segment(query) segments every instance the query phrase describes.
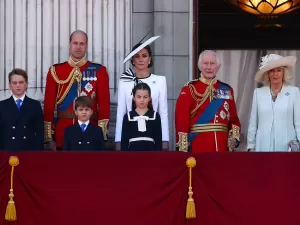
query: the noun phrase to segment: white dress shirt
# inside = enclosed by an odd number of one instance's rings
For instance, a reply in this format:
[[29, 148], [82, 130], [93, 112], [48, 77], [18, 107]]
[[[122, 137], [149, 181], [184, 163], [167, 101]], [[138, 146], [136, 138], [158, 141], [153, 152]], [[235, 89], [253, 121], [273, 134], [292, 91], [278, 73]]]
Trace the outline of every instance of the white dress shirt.
[[21, 107], [24, 101], [25, 95], [25, 94], [20, 98], [15, 97], [17, 96], [12, 95], [15, 102], [17, 105], [16, 101], [19, 99], [23, 100], [22, 101], [20, 105]]
[[89, 124], [89, 120], [85, 122], [83, 122], [79, 120], [78, 121], [80, 128], [82, 124], [85, 124], [87, 126], [84, 128], [84, 132], [86, 130]]
[[[161, 116], [162, 132], [162, 141], [169, 141], [169, 133], [168, 112], [167, 89], [166, 77], [152, 74], [150, 76], [145, 78], [139, 79], [144, 83], [149, 84], [151, 91], [151, 95], [153, 107], [153, 110], [158, 112]], [[117, 118], [116, 125], [115, 142], [120, 142], [121, 138], [123, 118], [126, 113], [132, 110], [132, 101], [133, 97], [132, 94], [132, 90], [134, 86], [134, 82], [132, 80], [128, 81], [125, 81], [121, 79], [119, 81], [118, 93], [118, 97]]]

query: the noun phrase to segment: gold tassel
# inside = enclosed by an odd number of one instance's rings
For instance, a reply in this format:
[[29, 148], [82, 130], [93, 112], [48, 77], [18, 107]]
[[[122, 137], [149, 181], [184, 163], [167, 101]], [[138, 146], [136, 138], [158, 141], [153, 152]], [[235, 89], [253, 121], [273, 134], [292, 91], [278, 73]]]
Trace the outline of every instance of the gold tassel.
[[195, 204], [194, 200], [192, 196], [193, 196], [192, 185], [192, 168], [196, 166], [196, 161], [194, 157], [191, 157], [187, 159], [186, 164], [189, 168], [189, 189], [188, 193], [189, 197], [187, 201], [186, 213], [186, 217], [187, 219], [191, 219], [196, 218], [196, 215]]
[[8, 204], [6, 210], [5, 216], [5, 220], [10, 221], [16, 221], [17, 219], [16, 211], [15, 202], [13, 198], [14, 198], [13, 187], [13, 179], [14, 167], [19, 165], [19, 161], [18, 157], [14, 156], [11, 156], [9, 159], [9, 163], [12, 167], [11, 172], [11, 184], [9, 198]]

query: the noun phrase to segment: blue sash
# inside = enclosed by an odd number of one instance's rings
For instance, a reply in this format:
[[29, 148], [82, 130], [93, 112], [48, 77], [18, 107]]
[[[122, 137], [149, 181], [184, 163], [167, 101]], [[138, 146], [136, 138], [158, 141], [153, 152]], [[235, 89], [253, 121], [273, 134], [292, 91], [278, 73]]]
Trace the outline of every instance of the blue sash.
[[[197, 125], [210, 123], [210, 122], [214, 117], [224, 103], [226, 99], [213, 99], [205, 110], [199, 117], [195, 123], [194, 125]], [[226, 91], [230, 91], [230, 89], [228, 85], [221, 83], [220, 84], [218, 89], [221, 89]], [[191, 143], [198, 134], [199, 136], [199, 133], [189, 133], [188, 138], [189, 136], [189, 140]]]
[[[57, 110], [59, 111], [63, 111], [67, 110], [77, 96], [77, 91], [78, 83], [76, 82], [75, 81], [60, 106], [58, 106]], [[90, 63], [88, 67], [83, 71], [82, 72], [83, 76], [85, 76], [87, 79], [89, 74], [91, 78], [95, 76], [96, 76], [97, 72], [101, 67], [101, 65], [100, 64], [96, 64]], [[89, 81], [81, 79], [81, 89], [82, 91], [85, 87], [85, 86]], [[86, 77], [85, 75], [86, 73], [87, 75]]]

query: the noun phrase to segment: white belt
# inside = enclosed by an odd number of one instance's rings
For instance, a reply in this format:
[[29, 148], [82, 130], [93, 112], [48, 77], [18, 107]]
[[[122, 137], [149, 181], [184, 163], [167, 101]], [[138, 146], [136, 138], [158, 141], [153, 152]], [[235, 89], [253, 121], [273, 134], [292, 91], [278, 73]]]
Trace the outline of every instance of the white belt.
[[150, 141], [154, 143], [155, 143], [154, 139], [153, 138], [143, 137], [139, 137], [137, 138], [133, 138], [129, 139], [129, 142], [142, 141]]

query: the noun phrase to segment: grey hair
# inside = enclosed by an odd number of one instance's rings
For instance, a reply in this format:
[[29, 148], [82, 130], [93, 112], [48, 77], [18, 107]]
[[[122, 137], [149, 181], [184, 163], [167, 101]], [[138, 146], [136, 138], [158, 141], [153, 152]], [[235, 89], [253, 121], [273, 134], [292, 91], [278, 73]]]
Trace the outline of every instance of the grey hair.
[[[283, 83], [285, 84], [289, 84], [293, 77], [292, 74], [292, 68], [290, 67], [280, 67], [284, 69]], [[262, 82], [264, 86], [268, 86], [270, 85], [269, 76], [268, 78], [268, 73], [270, 70], [266, 72], [263, 75], [263, 80]]]
[[72, 32], [69, 38], [69, 42], [71, 42], [74, 34], [78, 34], [79, 33], [85, 35], [86, 39], [86, 42], [88, 42], [88, 37], [86, 33], [87, 32], [85, 32], [81, 30], [74, 30], [76, 31]]
[[203, 55], [208, 53], [213, 55], [217, 58], [216, 59], [217, 66], [220, 66], [221, 64], [221, 62], [216, 52], [212, 50], [204, 50], [204, 52], [203, 50], [199, 56], [198, 63], [198, 68], [200, 69], [203, 57]]

